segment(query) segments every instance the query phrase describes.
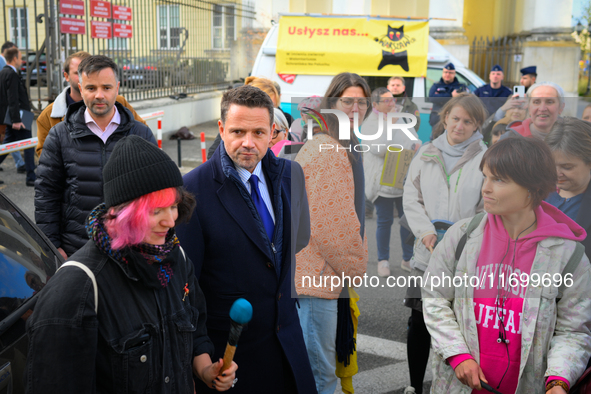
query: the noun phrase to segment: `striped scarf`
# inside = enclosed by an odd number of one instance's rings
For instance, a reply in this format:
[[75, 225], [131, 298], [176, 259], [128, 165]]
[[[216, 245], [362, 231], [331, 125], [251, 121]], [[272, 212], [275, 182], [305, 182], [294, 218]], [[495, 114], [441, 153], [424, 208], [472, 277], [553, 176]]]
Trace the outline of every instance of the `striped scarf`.
[[122, 249], [113, 249], [111, 245], [111, 238], [106, 229], [104, 223], [104, 217], [107, 212], [106, 206], [103, 202], [93, 210], [89, 215], [86, 221], [86, 231], [89, 237], [101, 251], [119, 262], [127, 264], [131, 261], [144, 260], [148, 264], [136, 264], [136, 268], [138, 275], [149, 282], [156, 280], [159, 287], [166, 287], [174, 273], [170, 260], [166, 261], [166, 259], [170, 253], [179, 243], [178, 239], [175, 234], [174, 229], [170, 229], [166, 238], [166, 242], [162, 245], [154, 245], [142, 243]]

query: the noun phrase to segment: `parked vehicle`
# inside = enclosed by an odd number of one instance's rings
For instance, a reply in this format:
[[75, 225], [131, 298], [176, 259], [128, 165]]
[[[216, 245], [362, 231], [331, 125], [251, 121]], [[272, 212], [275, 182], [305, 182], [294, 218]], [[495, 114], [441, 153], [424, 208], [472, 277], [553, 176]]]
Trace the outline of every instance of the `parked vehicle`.
[[24, 393], [24, 374], [28, 349], [28, 339], [25, 329], [26, 322], [33, 310], [40, 292], [64, 261], [53, 245], [28, 217], [0, 191], [0, 394], [17, 393]]
[[132, 59], [126, 58], [122, 58], [117, 61], [120, 68], [119, 74], [121, 85], [125, 87], [136, 88], [150, 88], [159, 87], [159, 77], [157, 63], [156, 63], [145, 58]]
[[32, 86], [36, 85], [40, 81], [41, 86], [45, 86], [47, 82], [47, 69], [46, 56], [44, 53], [39, 56], [39, 64], [37, 68], [36, 53], [30, 53], [27, 55], [22, 55], [23, 62], [21, 68], [21, 73], [22, 77], [26, 82], [27, 74], [27, 70], [30, 66], [31, 68], [30, 85]]
[[229, 63], [209, 58], [184, 58], [178, 59], [172, 56], [162, 57], [151, 56], [138, 58], [114, 58], [119, 67], [119, 75], [121, 86], [136, 89], [148, 88], [181, 87], [198, 84], [211, 84], [224, 82], [229, 68]]
[[[456, 70], [456, 76], [460, 82], [465, 84], [471, 92], [484, 85], [484, 81], [462, 63], [433, 38], [429, 36], [428, 65], [426, 77], [405, 78], [406, 93], [418, 106], [421, 118], [421, 126], [418, 132], [421, 141], [428, 141], [431, 134], [431, 127], [428, 122], [433, 104], [424, 99], [428, 94], [431, 86], [441, 78], [443, 66], [450, 62], [454, 63]], [[260, 49], [254, 64], [251, 75], [266, 77], [280, 84], [281, 90], [281, 108], [296, 118], [301, 117], [297, 112], [297, 105], [292, 105], [292, 98], [302, 98], [314, 95], [323, 96], [334, 76], [328, 75], [296, 75], [292, 83], [287, 83], [279, 77], [276, 71], [276, 58], [279, 24], [275, 24], [268, 33]], [[362, 75], [367, 81], [372, 90], [378, 87], [386, 87], [389, 77], [379, 77]], [[354, 69], [349, 72], [356, 72]]]

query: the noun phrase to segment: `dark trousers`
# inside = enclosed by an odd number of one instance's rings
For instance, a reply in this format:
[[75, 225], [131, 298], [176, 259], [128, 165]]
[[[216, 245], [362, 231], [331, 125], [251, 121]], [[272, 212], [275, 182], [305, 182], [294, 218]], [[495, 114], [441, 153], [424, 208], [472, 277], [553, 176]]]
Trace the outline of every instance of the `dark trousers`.
[[[375, 205], [377, 213], [377, 225], [376, 236], [378, 252], [378, 261], [385, 260], [389, 260], [390, 254], [390, 246], [391, 228], [394, 221], [394, 207], [395, 205], [399, 219], [404, 214], [402, 201], [403, 197], [390, 198], [378, 197], [375, 201]], [[399, 226], [400, 237], [403, 254], [403, 260], [408, 261], [412, 258], [413, 252], [413, 247], [404, 242], [410, 233], [406, 228]]]
[[430, 350], [431, 337], [426, 327], [422, 312], [412, 309], [411, 316], [409, 320], [409, 325], [407, 341], [407, 352], [410, 376], [411, 386], [414, 387], [417, 394], [422, 394], [423, 384], [426, 369]]
[[433, 127], [435, 127], [439, 121], [440, 119], [439, 112], [438, 114], [439, 108], [437, 111], [433, 110], [430, 115], [429, 122], [429, 124]]
[[[26, 174], [26, 181], [35, 181], [36, 177], [35, 172], [35, 148], [24, 149], [24, 155]], [[32, 137], [32, 131], [24, 129], [15, 130], [8, 126], [7, 125], [5, 132], [5, 137], [3, 143], [6, 144], [12, 142], [28, 139]], [[0, 164], [4, 161], [7, 155], [0, 155]]]

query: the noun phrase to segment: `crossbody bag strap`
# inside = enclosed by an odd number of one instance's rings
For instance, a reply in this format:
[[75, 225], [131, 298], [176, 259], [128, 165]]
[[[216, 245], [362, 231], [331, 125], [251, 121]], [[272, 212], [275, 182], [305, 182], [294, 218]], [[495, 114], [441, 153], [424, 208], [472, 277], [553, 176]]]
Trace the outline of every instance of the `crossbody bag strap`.
[[576, 246], [574, 251], [568, 261], [562, 272], [562, 284], [558, 289], [557, 302], [561, 299], [566, 288], [565, 279], [566, 274], [571, 274], [571, 277], [581, 261], [585, 251], [585, 247], [579, 242], [576, 242]]
[[455, 257], [456, 265], [459, 260], [461, 256], [468, 238], [472, 232], [476, 229], [482, 220], [486, 212], [480, 212], [474, 216], [468, 225], [466, 232], [461, 238], [456, 248]]
[[[95, 304], [94, 310], [97, 315], [98, 311], [98, 288], [95, 276], [91, 270], [85, 265], [79, 262], [75, 261], [69, 261], [60, 266], [59, 270], [66, 266], [74, 266], [79, 268], [83, 270], [88, 276], [90, 278], [93, 285]], [[183, 254], [184, 256], [184, 251]]]

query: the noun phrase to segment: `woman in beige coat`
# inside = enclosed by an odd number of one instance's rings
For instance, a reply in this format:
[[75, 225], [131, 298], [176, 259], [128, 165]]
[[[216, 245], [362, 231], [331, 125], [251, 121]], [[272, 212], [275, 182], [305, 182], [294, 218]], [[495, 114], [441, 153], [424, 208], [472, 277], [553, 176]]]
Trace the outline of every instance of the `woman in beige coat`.
[[[436, 245], [437, 231], [432, 221], [439, 220], [454, 222], [469, 217], [482, 210], [482, 203], [480, 190], [483, 179], [482, 173], [478, 167], [486, 149], [480, 129], [485, 119], [485, 110], [479, 98], [469, 94], [462, 94], [449, 100], [440, 113], [446, 131], [431, 143], [421, 147], [411, 164], [404, 187], [403, 203], [406, 218], [415, 237], [414, 252], [411, 262], [412, 276], [421, 276], [428, 266], [431, 255], [430, 250]], [[430, 337], [423, 320], [420, 287], [411, 282], [406, 294], [405, 305], [412, 309], [407, 342], [411, 387], [407, 388], [407, 393], [422, 393], [422, 384], [429, 354]]]

